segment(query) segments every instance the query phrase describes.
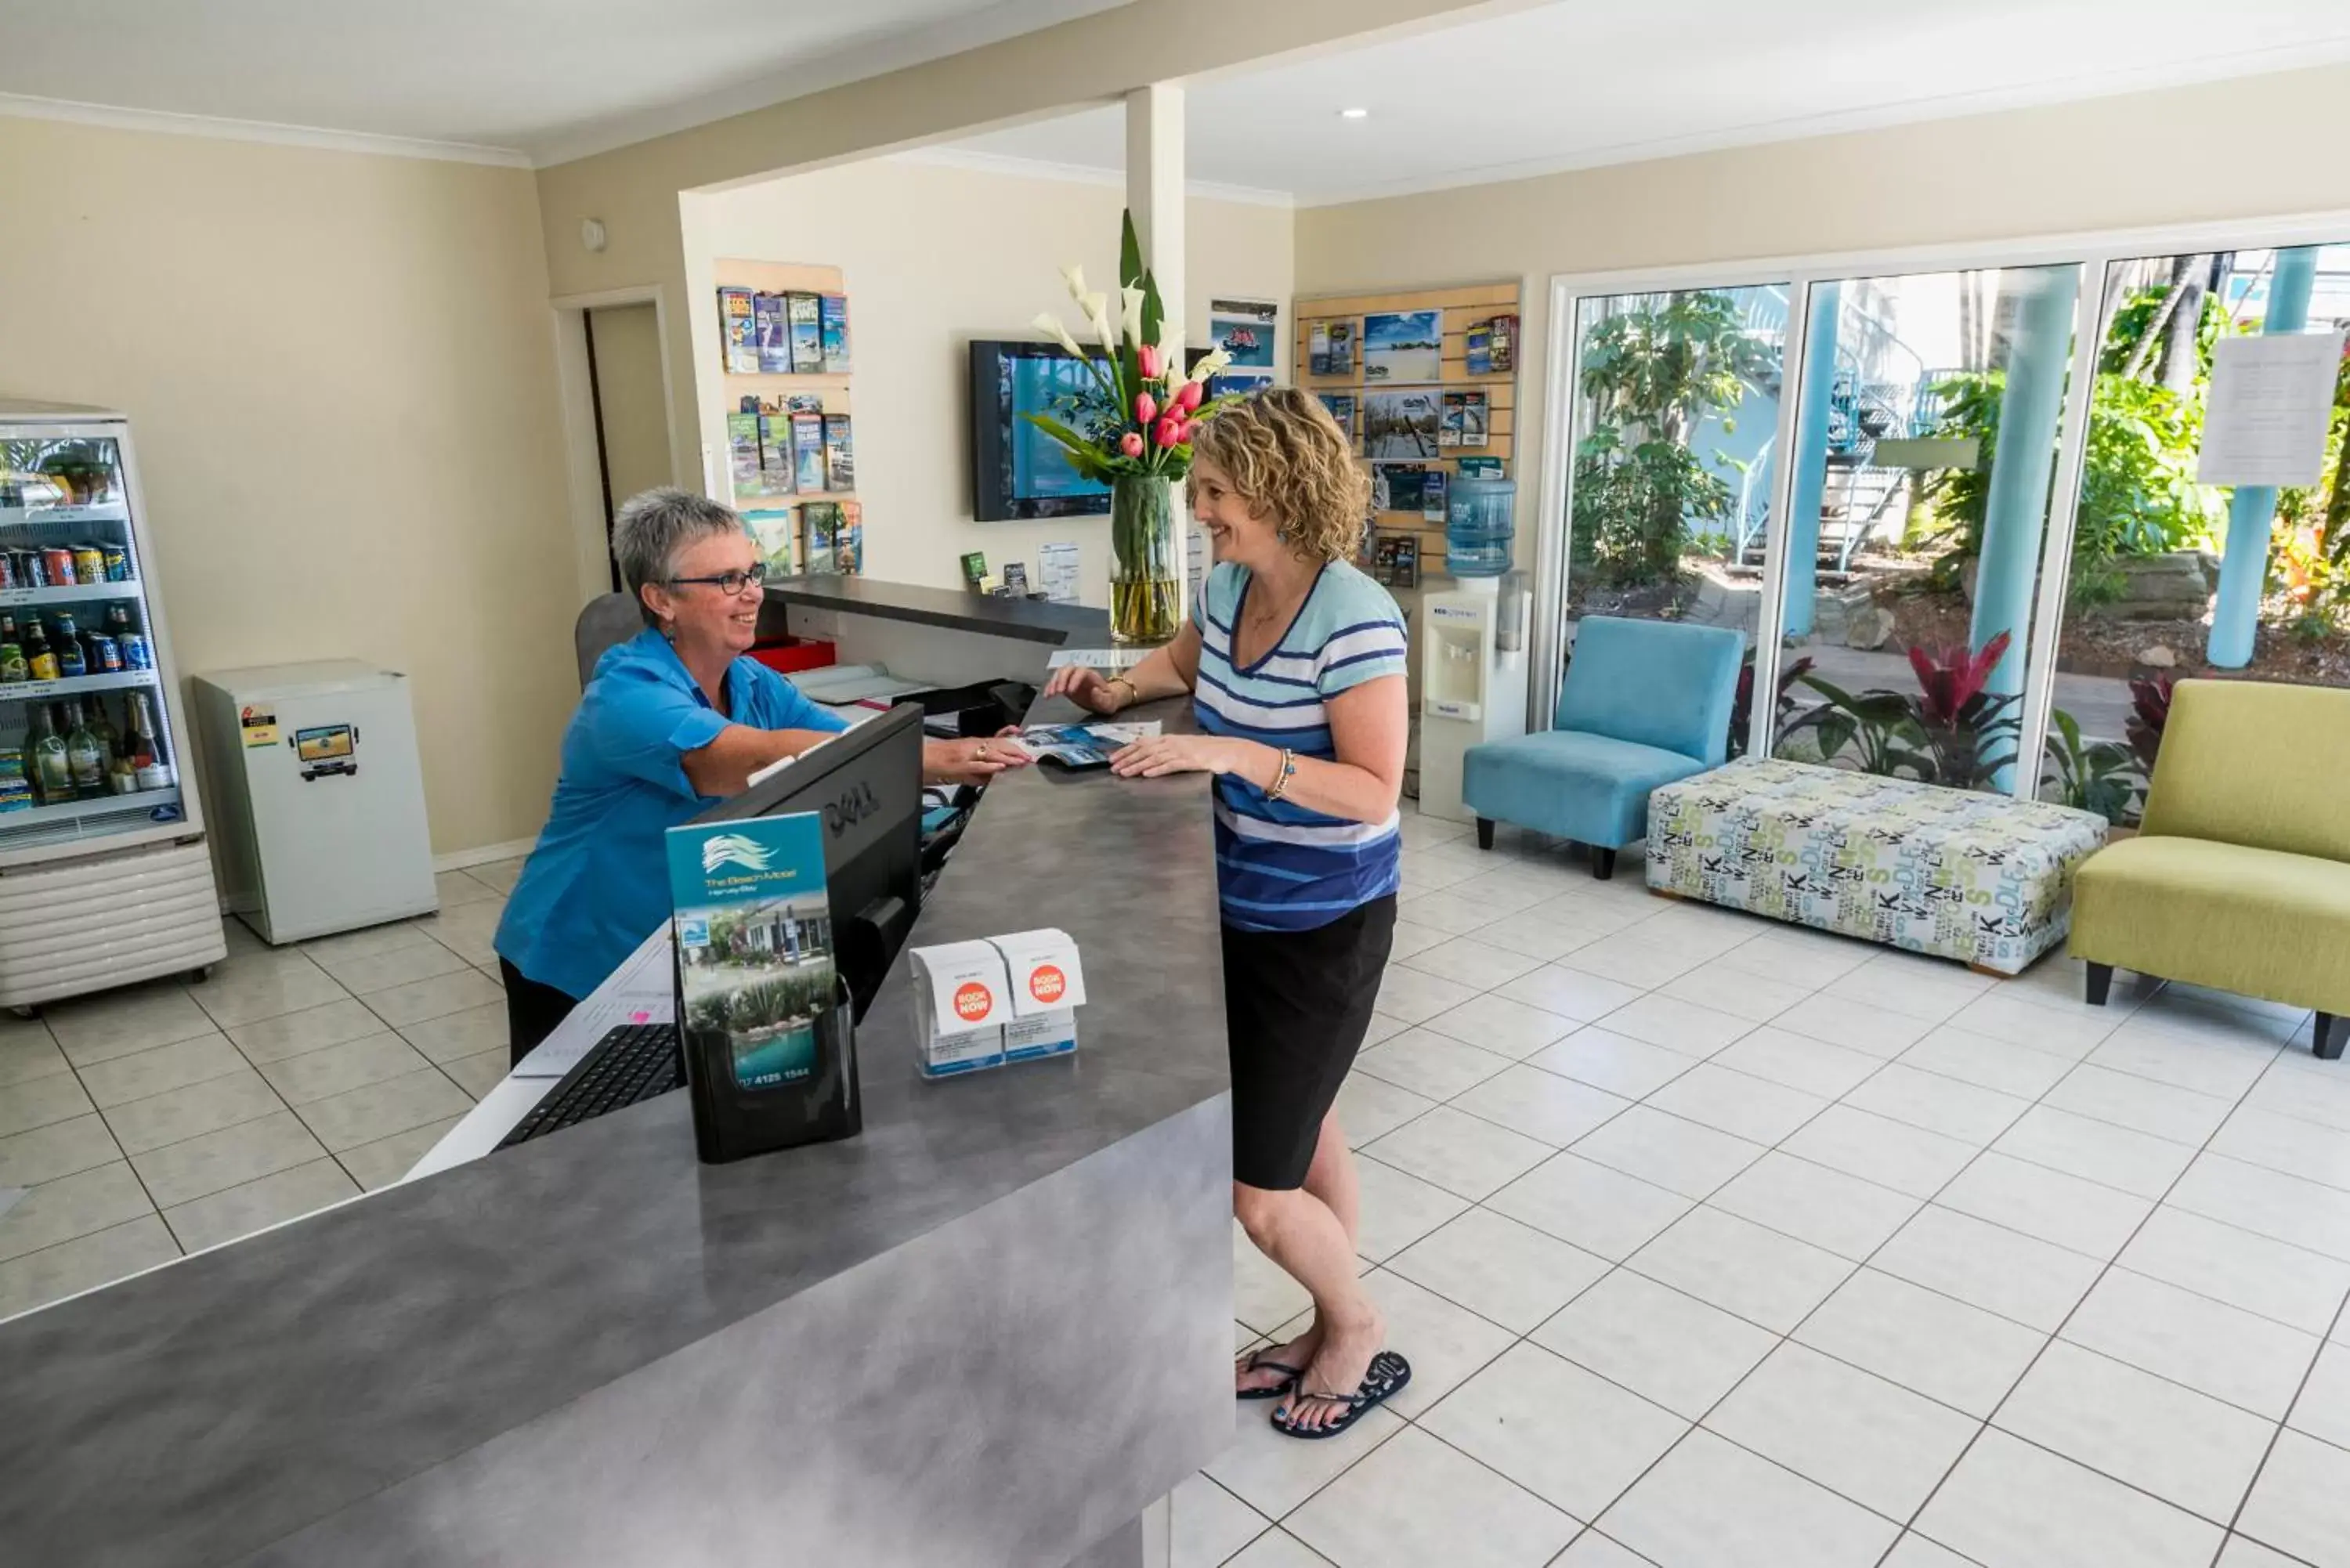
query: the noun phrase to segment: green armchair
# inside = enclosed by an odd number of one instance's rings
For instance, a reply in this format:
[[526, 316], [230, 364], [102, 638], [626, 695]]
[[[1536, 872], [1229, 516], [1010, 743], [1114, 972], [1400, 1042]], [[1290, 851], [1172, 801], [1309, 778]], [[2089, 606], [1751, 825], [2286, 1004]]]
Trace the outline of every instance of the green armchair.
[[2139, 835], [2093, 855], [2076, 872], [2069, 952], [2086, 962], [2088, 1002], [2105, 1004], [2115, 968], [2315, 1009], [2314, 1054], [2340, 1058], [2350, 1022], [2350, 691], [2234, 680], [2188, 680], [2176, 687]]

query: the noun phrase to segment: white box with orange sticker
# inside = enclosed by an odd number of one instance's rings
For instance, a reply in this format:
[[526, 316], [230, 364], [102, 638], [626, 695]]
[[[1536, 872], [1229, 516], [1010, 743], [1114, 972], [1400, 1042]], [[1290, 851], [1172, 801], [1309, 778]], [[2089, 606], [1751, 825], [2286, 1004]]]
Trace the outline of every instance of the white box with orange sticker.
[[1077, 1042], [1074, 1009], [1085, 1002], [1084, 982], [1076, 942], [1064, 930], [1046, 929], [995, 937], [991, 942], [1003, 959], [1011, 992], [1013, 1015], [1004, 1027], [1005, 1061], [1024, 1061], [1075, 1052]]
[[1060, 929], [1040, 929], [975, 940], [914, 949], [911, 952], [920, 1072], [931, 1078], [951, 1076], [1005, 1064], [1069, 1054], [1076, 1048], [1075, 1009], [1085, 1002], [1084, 980], [1075, 940]]

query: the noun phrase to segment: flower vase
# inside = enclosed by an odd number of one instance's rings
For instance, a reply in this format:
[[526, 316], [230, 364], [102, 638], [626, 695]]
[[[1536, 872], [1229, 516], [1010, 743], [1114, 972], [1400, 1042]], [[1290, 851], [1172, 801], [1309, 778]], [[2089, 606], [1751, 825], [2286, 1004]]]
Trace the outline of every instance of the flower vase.
[[1134, 474], [1118, 476], [1112, 482], [1112, 635], [1115, 644], [1157, 644], [1171, 639], [1179, 628], [1181, 613], [1181, 577], [1178, 563], [1171, 483], [1156, 475]]

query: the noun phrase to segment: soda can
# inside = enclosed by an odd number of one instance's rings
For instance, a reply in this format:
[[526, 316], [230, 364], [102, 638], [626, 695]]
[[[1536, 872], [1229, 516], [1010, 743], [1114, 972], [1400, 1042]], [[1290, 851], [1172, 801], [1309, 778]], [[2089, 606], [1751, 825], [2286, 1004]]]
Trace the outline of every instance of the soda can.
[[88, 672], [91, 674], [120, 672], [127, 667], [116, 637], [106, 633], [93, 632], [85, 634], [84, 640], [88, 655]]
[[125, 581], [130, 578], [130, 562], [127, 548], [120, 544], [105, 544], [100, 546], [103, 561], [104, 579], [108, 581]]
[[14, 554], [0, 550], [0, 589], [10, 589], [21, 586], [17, 579]]
[[52, 586], [48, 577], [44, 556], [38, 549], [33, 549], [15, 553], [19, 587], [43, 587]]
[[48, 547], [42, 550], [41, 554], [49, 586], [54, 587], [76, 586], [78, 579], [74, 551], [66, 547]]
[[105, 556], [102, 548], [93, 545], [85, 545], [73, 547], [73, 556], [78, 581], [84, 585], [95, 585], [107, 580]]
[[123, 669], [133, 670], [148, 670], [153, 668], [152, 651], [147, 637], [143, 632], [124, 632], [112, 639], [116, 643]]

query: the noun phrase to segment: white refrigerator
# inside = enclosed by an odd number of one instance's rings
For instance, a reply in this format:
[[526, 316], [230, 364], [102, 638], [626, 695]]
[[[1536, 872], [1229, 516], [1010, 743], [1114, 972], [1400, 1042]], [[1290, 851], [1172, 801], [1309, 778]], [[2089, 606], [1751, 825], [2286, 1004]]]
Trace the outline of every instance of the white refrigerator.
[[162, 604], [153, 591], [149, 528], [126, 419], [103, 410], [0, 396], [0, 1005], [26, 1013], [45, 1002], [172, 973], [198, 978], [226, 951], [196, 784], [183, 765], [182, 722]]
[[210, 784], [227, 906], [271, 943], [283, 943], [432, 912], [438, 905], [408, 677], [355, 660], [329, 660], [219, 671], [192, 678], [190, 685]]

